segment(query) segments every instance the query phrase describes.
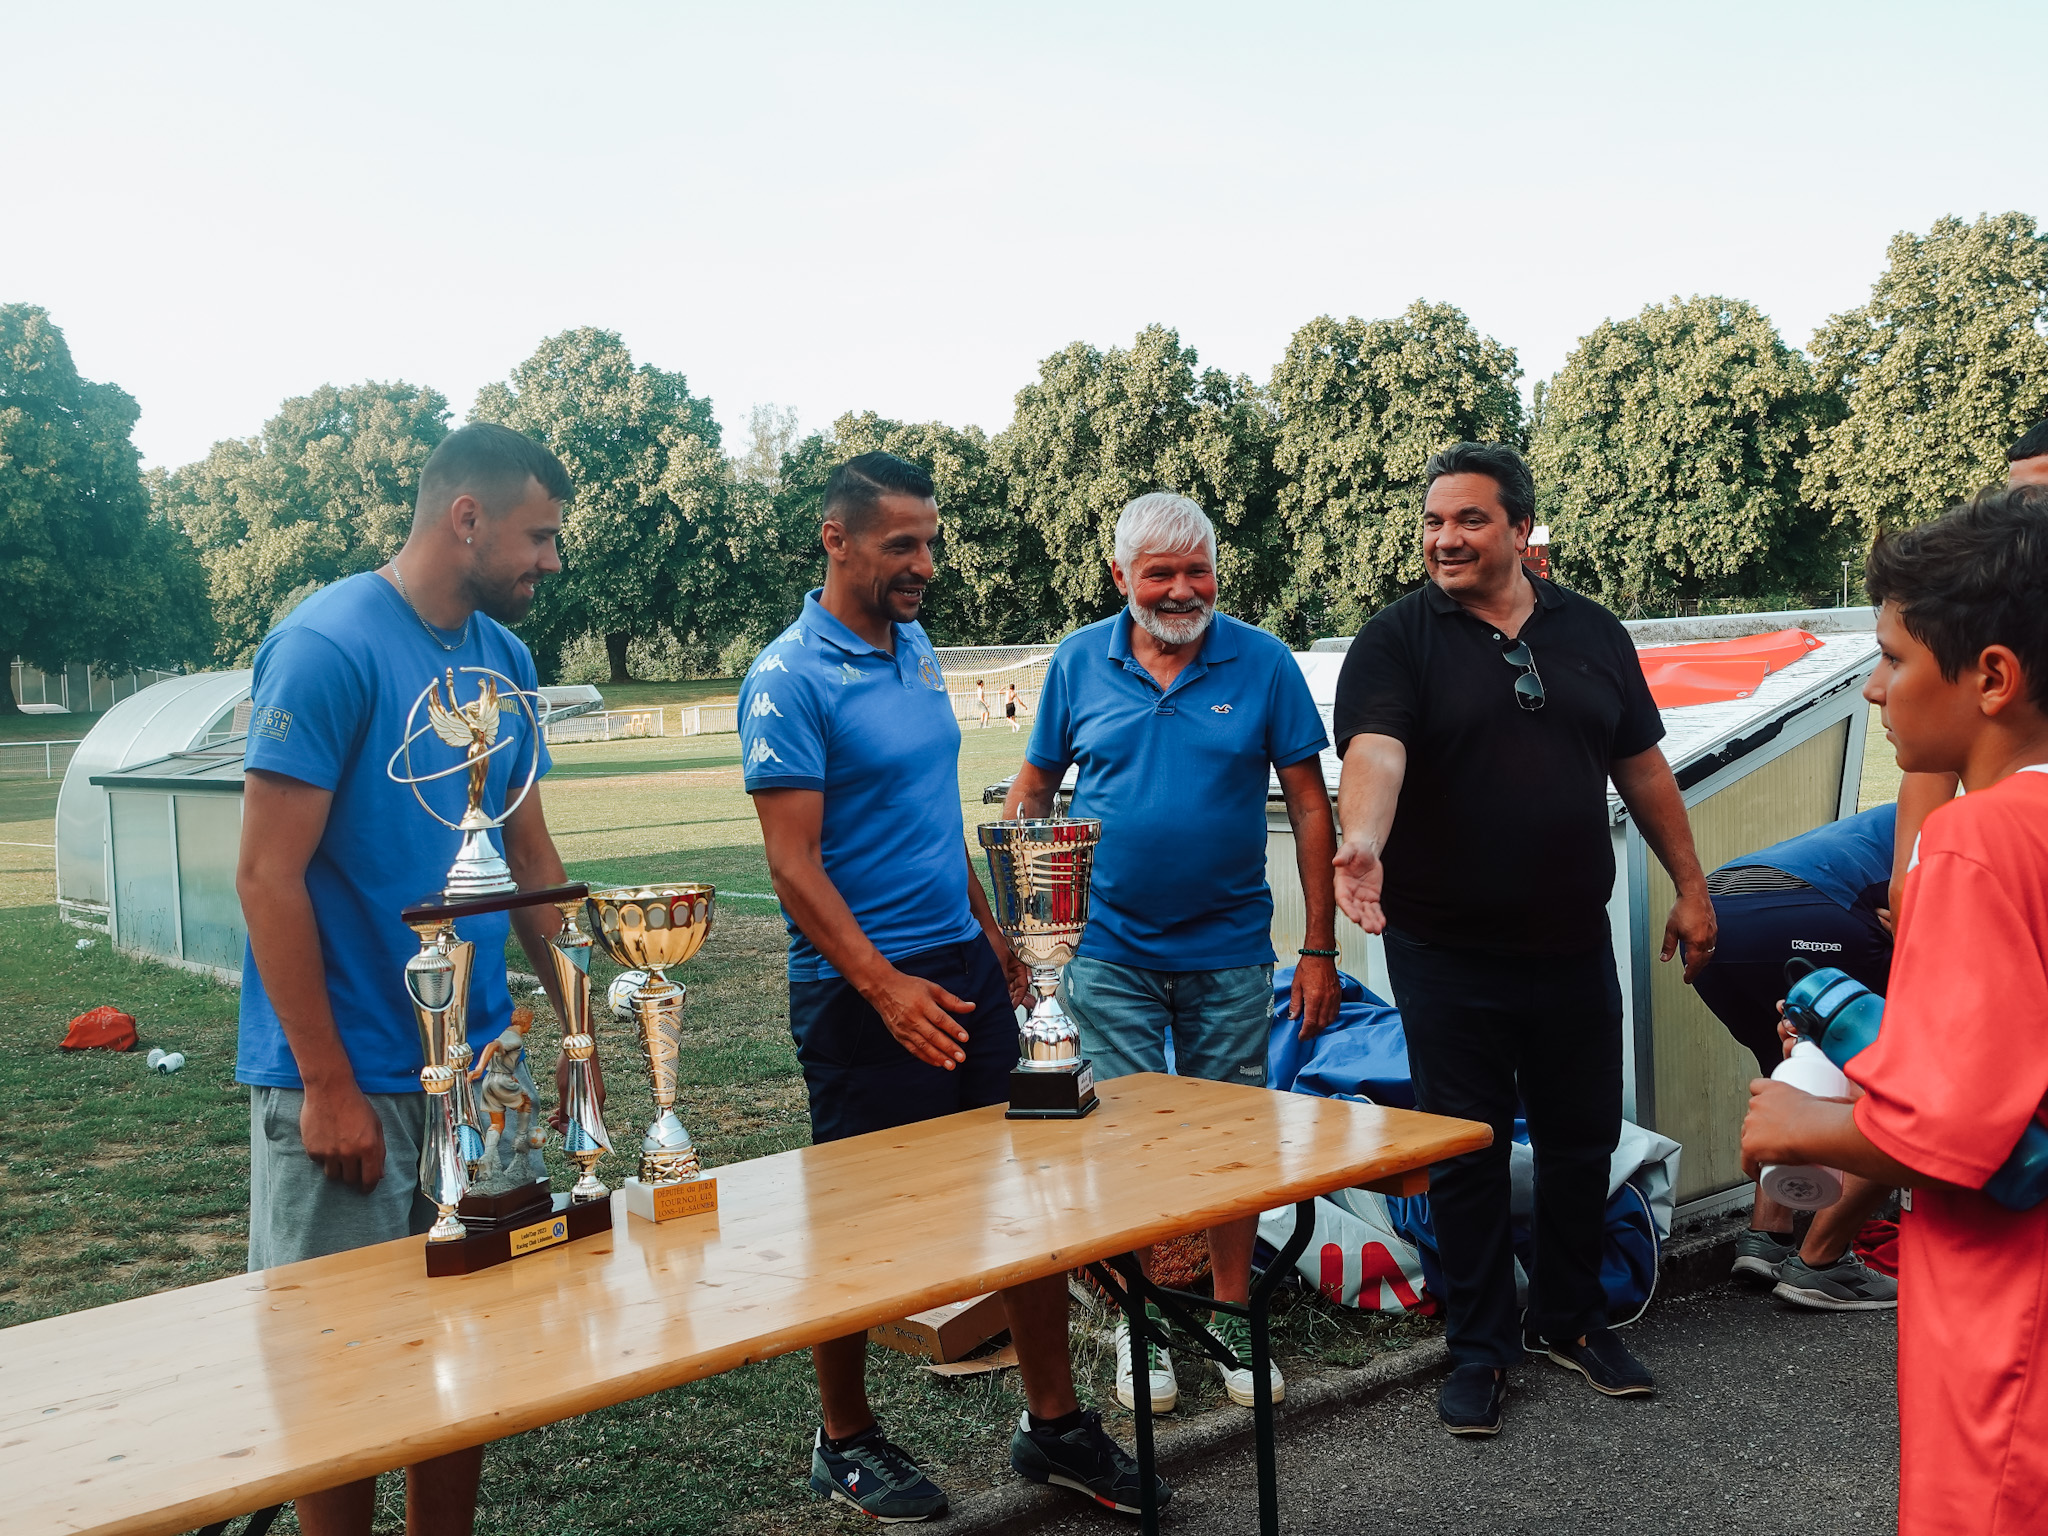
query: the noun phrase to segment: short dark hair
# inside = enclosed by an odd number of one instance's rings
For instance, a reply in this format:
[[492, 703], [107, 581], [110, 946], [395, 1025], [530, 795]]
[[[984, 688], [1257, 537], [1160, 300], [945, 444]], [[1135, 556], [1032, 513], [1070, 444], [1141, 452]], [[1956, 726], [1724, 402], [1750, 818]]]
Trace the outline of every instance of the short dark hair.
[[2008, 462], [2015, 462], [2034, 457], [2048, 455], [2048, 420], [2044, 420], [2028, 431], [2009, 448], [2007, 455]]
[[1521, 455], [1509, 445], [1498, 443], [1459, 442], [1432, 454], [1425, 466], [1425, 491], [1440, 476], [1455, 474], [1479, 474], [1494, 479], [1510, 525], [1533, 522], [1536, 511], [1536, 493], [1532, 475]]
[[1873, 603], [1895, 602], [1906, 629], [1935, 655], [1945, 678], [1952, 681], [1990, 645], [2006, 645], [2015, 652], [2026, 675], [2029, 695], [2038, 708], [2048, 709], [2048, 486], [2023, 485], [1990, 489], [1928, 522], [1880, 536], [1868, 555], [1866, 584]]
[[921, 499], [933, 499], [935, 492], [931, 477], [917, 465], [882, 450], [861, 454], [836, 466], [828, 479], [823, 498], [823, 519], [840, 523], [851, 535], [863, 532], [873, 516], [880, 498], [890, 494], [906, 495]]
[[430, 456], [421, 472], [416, 502], [416, 517], [438, 515], [461, 493], [473, 494], [491, 516], [503, 513], [522, 500], [528, 478], [535, 480], [552, 500], [567, 501], [573, 494], [573, 484], [562, 462], [545, 446], [514, 430], [496, 423], [478, 422], [464, 426], [443, 439]]

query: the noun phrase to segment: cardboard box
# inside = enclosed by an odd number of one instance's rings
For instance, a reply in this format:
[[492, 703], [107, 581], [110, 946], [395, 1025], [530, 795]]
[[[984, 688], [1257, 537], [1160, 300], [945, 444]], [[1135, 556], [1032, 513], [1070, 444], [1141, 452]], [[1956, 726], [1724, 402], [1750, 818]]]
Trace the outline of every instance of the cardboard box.
[[1008, 1327], [1006, 1311], [1000, 1293], [991, 1293], [945, 1305], [871, 1328], [870, 1340], [915, 1357], [939, 1363], [956, 1362]]

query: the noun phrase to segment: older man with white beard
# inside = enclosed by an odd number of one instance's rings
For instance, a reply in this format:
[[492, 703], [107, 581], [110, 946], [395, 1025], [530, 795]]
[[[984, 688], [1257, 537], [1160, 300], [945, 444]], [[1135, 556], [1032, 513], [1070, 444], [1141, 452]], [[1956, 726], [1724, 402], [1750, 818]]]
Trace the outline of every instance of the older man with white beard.
[[[1187, 497], [1157, 492], [1130, 502], [1118, 520], [1110, 570], [1127, 609], [1063, 639], [1050, 665], [1024, 763], [1006, 800], [1005, 816], [1045, 816], [1070, 763], [1079, 767], [1071, 814], [1101, 819], [1087, 932], [1064, 977], [1062, 998], [1099, 1079], [1166, 1069], [1165, 1042], [1170, 1028], [1177, 1073], [1263, 1087], [1272, 1003], [1272, 897], [1265, 881], [1269, 768], [1277, 770], [1295, 835], [1307, 917], [1289, 1004], [1305, 1039], [1332, 1021], [1338, 1006], [1333, 882], [1334, 822], [1318, 756], [1328, 741], [1305, 680], [1285, 645], [1264, 631], [1217, 613], [1216, 535], [1204, 512]], [[1257, 1218], [1245, 1218], [1208, 1231], [1215, 1295], [1220, 1301], [1246, 1303]], [[1253, 1403], [1248, 1324], [1242, 1318], [1212, 1313], [1211, 1330], [1234, 1350], [1238, 1366], [1216, 1366], [1233, 1402]], [[1154, 1412], [1171, 1411], [1179, 1395], [1170, 1355], [1150, 1350], [1146, 1371]], [[1118, 1323], [1118, 1399], [1135, 1407], [1134, 1373], [1127, 1325]], [[1272, 1369], [1272, 1399], [1281, 1400], [1284, 1384]]]

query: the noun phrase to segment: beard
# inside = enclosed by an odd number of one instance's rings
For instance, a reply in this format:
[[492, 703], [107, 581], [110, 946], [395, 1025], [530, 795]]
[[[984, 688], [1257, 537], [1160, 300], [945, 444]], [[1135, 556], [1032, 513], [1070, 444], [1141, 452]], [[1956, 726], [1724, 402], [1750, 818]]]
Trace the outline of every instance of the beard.
[[488, 586], [473, 573], [464, 579], [464, 596], [472, 607], [495, 621], [508, 626], [515, 625], [525, 617], [533, 605], [534, 594], [520, 591], [520, 583], [526, 580], [529, 573], [522, 572], [501, 586]]
[[1131, 619], [1161, 644], [1176, 647], [1193, 643], [1201, 638], [1211, 622], [1214, 611], [1213, 605], [1197, 601], [1183, 608], [1163, 602], [1154, 608], [1143, 607], [1134, 599], [1127, 604]]

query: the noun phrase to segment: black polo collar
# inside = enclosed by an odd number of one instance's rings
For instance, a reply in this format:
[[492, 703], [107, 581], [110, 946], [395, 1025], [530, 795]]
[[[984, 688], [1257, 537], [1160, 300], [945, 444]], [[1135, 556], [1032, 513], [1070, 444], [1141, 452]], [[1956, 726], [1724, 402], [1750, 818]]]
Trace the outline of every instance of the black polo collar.
[[[1424, 585], [1425, 602], [1435, 614], [1448, 614], [1465, 612], [1464, 607], [1432, 581]], [[1525, 571], [1524, 575], [1536, 592], [1538, 606], [1552, 611], [1563, 606], [1561, 592], [1551, 583]]]

